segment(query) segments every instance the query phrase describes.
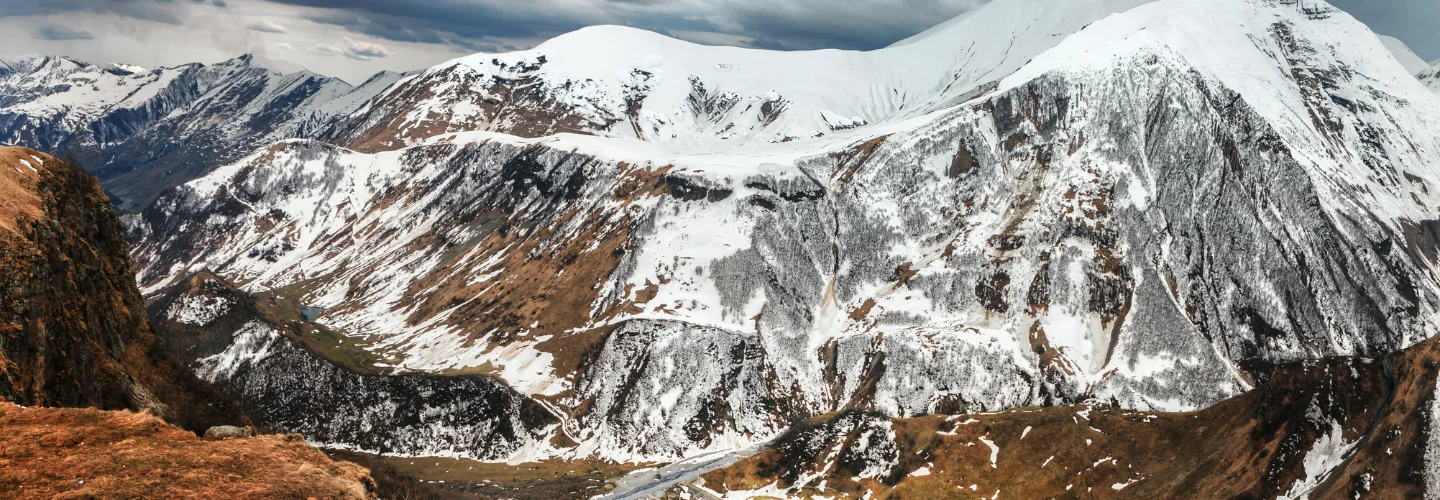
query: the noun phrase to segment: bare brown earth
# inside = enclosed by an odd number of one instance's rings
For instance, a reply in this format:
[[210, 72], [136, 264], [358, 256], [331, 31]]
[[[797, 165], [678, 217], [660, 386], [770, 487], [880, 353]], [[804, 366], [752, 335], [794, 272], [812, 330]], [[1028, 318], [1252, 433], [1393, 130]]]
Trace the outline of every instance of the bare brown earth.
[[[1125, 412], [1098, 405], [1019, 409], [999, 413], [895, 419], [859, 412], [824, 415], [795, 426], [768, 451], [703, 477], [704, 488], [720, 491], [755, 491], [771, 485], [789, 489], [809, 473], [816, 477], [789, 494], [796, 496], [901, 498], [1273, 498], [1290, 492], [1297, 481], [1306, 477], [1303, 461], [1316, 442], [1337, 421], [1343, 429], [1343, 443], [1354, 443], [1353, 453], [1319, 481], [1309, 498], [1422, 498], [1430, 404], [1435, 398], [1440, 341], [1432, 340], [1379, 360], [1335, 359], [1279, 367], [1261, 375], [1257, 389], [1204, 411], [1189, 413]], [[852, 428], [857, 422], [894, 428], [895, 468], [877, 478], [856, 478], [876, 459], [866, 458], [858, 441], [863, 433]], [[987, 439], [998, 447], [993, 466]]]
[[[0, 148], [0, 230], [15, 231], [17, 219], [35, 220], [43, 217], [42, 202], [34, 189], [42, 176], [38, 171], [51, 168], [41, 164], [28, 155], [34, 151], [22, 148]], [[30, 166], [20, 163], [25, 160]], [[37, 155], [41, 159], [49, 157]]]
[[306, 445], [298, 435], [272, 435], [207, 442], [148, 413], [87, 409], [29, 408], [0, 402], [0, 499], [52, 498], [57, 499], [245, 498], [254, 499], [372, 499], [374, 483], [365, 469], [352, 463], [331, 460], [323, 453]]
[[[614, 123], [614, 119], [593, 122], [576, 114], [548, 97], [542, 81], [531, 72], [522, 72], [513, 78], [487, 77], [496, 80], [486, 91], [481, 91], [483, 76], [453, 66], [431, 74], [420, 75], [380, 97], [361, 117], [344, 125], [334, 135], [333, 142], [354, 150], [368, 153], [397, 150], [427, 138], [452, 132], [475, 130], [489, 130], [525, 137], [540, 137], [561, 133], [585, 134], [605, 129]], [[458, 103], [473, 104], [479, 112], [469, 116], [456, 116], [452, 105]], [[422, 117], [413, 111], [414, 103], [432, 103]]]

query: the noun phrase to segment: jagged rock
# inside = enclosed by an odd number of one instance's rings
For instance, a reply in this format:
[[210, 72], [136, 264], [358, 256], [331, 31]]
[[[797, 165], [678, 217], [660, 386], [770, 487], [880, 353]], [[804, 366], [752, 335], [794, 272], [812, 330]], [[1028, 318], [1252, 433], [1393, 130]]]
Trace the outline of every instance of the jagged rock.
[[203, 429], [212, 423], [243, 421], [243, 417], [167, 354], [146, 320], [144, 301], [137, 289], [119, 219], [95, 178], [69, 163], [27, 148], [0, 147], [0, 398], [23, 405], [96, 407], [104, 409], [147, 409], [189, 429]]
[[219, 440], [235, 438], [244, 438], [253, 437], [255, 434], [253, 427], [239, 427], [227, 425], [210, 427], [204, 433], [204, 439], [215, 440]]

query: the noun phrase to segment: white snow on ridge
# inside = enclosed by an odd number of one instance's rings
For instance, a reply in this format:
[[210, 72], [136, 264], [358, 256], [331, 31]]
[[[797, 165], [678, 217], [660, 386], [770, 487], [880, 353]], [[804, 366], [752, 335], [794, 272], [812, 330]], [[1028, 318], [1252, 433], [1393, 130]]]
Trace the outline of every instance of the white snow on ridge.
[[1395, 38], [1383, 35], [1377, 35], [1382, 43], [1394, 56], [1396, 60], [1412, 74], [1417, 74], [1430, 68], [1431, 65], [1415, 53], [1402, 41]]
[[1440, 96], [1440, 61], [1436, 61], [1435, 65], [1417, 75], [1418, 78], [1428, 89]]
[[[1346, 111], [1337, 103], [1379, 95], [1400, 107], [1415, 109], [1405, 113], [1369, 113], [1367, 125], [1396, 135], [1413, 137], [1407, 147], [1386, 147], [1384, 154], [1411, 174], [1433, 183], [1440, 180], [1432, 159], [1440, 156], [1440, 98], [1427, 90], [1365, 25], [1344, 12], [1330, 8], [1312, 17], [1296, 5], [1273, 4], [1251, 0], [1216, 0], [1204, 2], [1161, 0], [1100, 20], [1001, 81], [1000, 90], [1014, 88], [1052, 72], [1092, 74], [1129, 57], [1147, 57], [1159, 62], [1188, 66], [1233, 91], [1277, 129], [1296, 157], [1334, 190], [1333, 196], [1353, 197], [1356, 190], [1367, 191], [1374, 211], [1391, 222], [1414, 213], [1416, 201], [1374, 176], [1363, 178], [1351, 174], [1367, 153], [1358, 148], [1362, 142], [1354, 130], [1341, 130], [1339, 142], [1331, 137], [1337, 132], [1319, 129], [1312, 107], [1337, 115]], [[1308, 102], [1294, 75], [1312, 75], [1319, 71], [1352, 72], [1354, 81], [1340, 81], [1326, 103]], [[1303, 42], [1301, 47], [1289, 47], [1276, 40], [1288, 35]], [[1429, 206], [1440, 202], [1427, 194], [1419, 198]], [[1294, 30], [1294, 35], [1274, 34], [1284, 30]]]
[[[626, 88], [645, 90], [641, 131], [647, 140], [675, 143], [676, 150], [722, 150], [739, 144], [811, 137], [847, 128], [918, 116], [956, 103], [978, 87], [1003, 77], [1081, 28], [1106, 15], [1125, 11], [1151, 0], [1094, 0], [1052, 1], [1020, 0], [991, 2], [939, 26], [887, 48], [866, 52], [831, 50], [787, 52], [700, 45], [633, 28], [597, 25], [562, 35], [529, 50], [500, 54], [473, 54], [430, 69], [431, 73], [459, 66], [485, 77], [516, 66], [537, 65], [540, 78], [557, 88], [572, 83], [560, 103], [590, 117], [624, 115]], [[762, 104], [785, 102], [788, 107], [773, 125], [742, 130], [751, 122], [737, 119], [703, 123], [690, 116], [686, 99], [693, 90], [691, 78], [696, 78], [712, 95], [730, 94], [742, 101], [736, 106], [755, 116]], [[613, 135], [635, 137], [630, 127], [622, 127]], [[737, 118], [747, 112], [737, 111], [729, 117]], [[741, 124], [733, 130], [727, 123]]]
[[284, 341], [280, 334], [267, 325], [257, 321], [245, 324], [235, 332], [233, 342], [224, 352], [197, 360], [195, 371], [200, 378], [213, 383], [231, 378], [240, 369], [252, 362], [263, 359], [268, 356], [276, 341]]
[[221, 297], [208, 297], [201, 295], [192, 295], [186, 294], [173, 301], [166, 313], [168, 319], [184, 324], [195, 326], [203, 326], [208, 325], [229, 311], [231, 300]]

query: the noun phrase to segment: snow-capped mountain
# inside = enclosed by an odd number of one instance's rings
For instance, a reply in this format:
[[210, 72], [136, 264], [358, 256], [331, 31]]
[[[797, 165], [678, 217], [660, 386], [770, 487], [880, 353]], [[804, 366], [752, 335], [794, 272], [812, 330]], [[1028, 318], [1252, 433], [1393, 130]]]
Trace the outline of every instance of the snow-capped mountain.
[[1146, 0], [1080, 0], [1069, 2], [1023, 1], [993, 3], [885, 49], [868, 52], [841, 51], [783, 52], [697, 45], [643, 30], [614, 26], [589, 27], [551, 40], [531, 50], [500, 54], [478, 54], [454, 60], [402, 81], [336, 130], [332, 142], [365, 152], [391, 151], [446, 132], [484, 130], [531, 138], [565, 132], [669, 142], [686, 151], [725, 151], [751, 144], [825, 136], [856, 127], [914, 117], [958, 104], [1010, 73], [1088, 23], [1141, 4]]
[[1378, 37], [1395, 58], [1399, 62], [1412, 74], [1417, 74], [1425, 70], [1430, 68], [1431, 65], [1418, 55], [1402, 41], [1392, 37], [1382, 35]]
[[1418, 74], [1417, 77], [1425, 86], [1437, 94], [1440, 94], [1440, 61], [1436, 61], [1434, 65]]
[[357, 88], [337, 79], [316, 75], [293, 65], [248, 55], [209, 66], [196, 64], [148, 70], [128, 65], [96, 66], [60, 56], [0, 62], [0, 143], [20, 144], [60, 153], [71, 153], [103, 181], [108, 192], [121, 198], [123, 208], [140, 209], [162, 190], [200, 176], [216, 166], [234, 161], [256, 148], [287, 138], [313, 136], [337, 117], [349, 113], [401, 77], [396, 73], [381, 73]]
[[[1426, 89], [1367, 27], [1325, 3], [1279, 0], [1145, 1], [998, 0], [909, 40], [879, 51], [785, 53], [701, 46], [624, 28], [588, 28], [523, 52], [462, 58], [402, 79], [310, 139], [282, 140], [165, 194], [127, 222], [146, 293], [157, 294], [197, 271], [210, 270], [252, 294], [290, 296], [373, 355], [380, 371], [489, 374], [544, 405], [559, 421], [547, 446], [556, 455], [656, 460], [742, 446], [773, 435], [796, 419], [852, 407], [899, 417], [1095, 400], [1146, 410], [1198, 410], [1251, 389], [1264, 366], [1335, 355], [1377, 356], [1436, 335], [1440, 288], [1435, 272], [1440, 183], [1440, 97]], [[258, 343], [237, 344], [229, 359], [261, 365]]]

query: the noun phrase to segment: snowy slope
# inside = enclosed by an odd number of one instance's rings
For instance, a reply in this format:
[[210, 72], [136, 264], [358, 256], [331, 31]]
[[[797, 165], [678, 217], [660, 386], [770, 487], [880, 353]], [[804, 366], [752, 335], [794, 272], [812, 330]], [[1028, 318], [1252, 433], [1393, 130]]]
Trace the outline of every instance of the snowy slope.
[[[398, 82], [327, 132], [353, 149], [308, 139], [278, 142], [162, 196], [147, 211], [128, 219], [143, 288], [153, 294], [199, 270], [210, 269], [257, 295], [283, 289], [322, 311], [317, 320], [356, 339], [394, 372], [485, 373], [548, 405], [569, 443], [547, 453], [643, 461], [745, 446], [774, 433], [795, 419], [845, 408], [868, 408], [893, 416], [979, 411], [1096, 399], [1143, 410], [1201, 409], [1254, 386], [1267, 366], [1330, 355], [1374, 356], [1409, 346], [1440, 331], [1435, 241], [1440, 240], [1440, 99], [1418, 82], [1375, 35], [1348, 15], [1318, 3], [1264, 0], [1164, 1], [1143, 5], [1002, 0], [883, 51], [783, 54], [691, 45], [619, 28], [590, 28], [521, 53], [463, 58]], [[827, 117], [861, 116], [869, 125], [774, 143]]]
[[1433, 92], [1440, 96], [1440, 61], [1437, 61], [1435, 65], [1417, 75], [1418, 79], [1428, 88]]
[[1142, 0], [1080, 0], [1068, 2], [1016, 0], [990, 3], [896, 45], [871, 52], [837, 51], [785, 52], [698, 45], [646, 31], [618, 26], [590, 27], [552, 39], [531, 50], [500, 54], [476, 54], [440, 65], [397, 85], [336, 134], [337, 143], [368, 151], [391, 150], [447, 131], [488, 130], [533, 138], [563, 131], [673, 143], [673, 151], [720, 150], [760, 142], [776, 142], [824, 135], [858, 126], [917, 116], [953, 104], [1011, 72], [1088, 23], [1146, 2]]
[[[1433, 112], [1440, 104], [1372, 35], [1366, 27], [1347, 14], [1325, 4], [1298, 3], [1299, 7], [1276, 8], [1263, 1], [1224, 1], [1223, 5], [1158, 2], [1100, 22], [1067, 41], [1064, 47], [1045, 54], [1001, 83], [1002, 88], [1018, 86], [1044, 73], [1075, 66], [1094, 69], [1112, 65], [1117, 57], [1137, 51], [1152, 52], [1190, 66], [1232, 91], [1265, 118], [1315, 178], [1332, 185], [1334, 197], [1359, 197], [1362, 204], [1374, 203], [1386, 220], [1415, 215], [1416, 205], [1426, 205], [1410, 198], [1410, 189], [1424, 184], [1401, 179], [1402, 172], [1426, 177], [1434, 168], [1436, 154], [1440, 154], [1440, 120]], [[1409, 137], [1409, 142], [1392, 143], [1374, 136]], [[1379, 110], [1394, 111], [1376, 115]]]
[[1417, 74], [1429, 68], [1430, 64], [1416, 54], [1402, 41], [1389, 36], [1379, 35], [1381, 41], [1392, 54], [1407, 70], [1413, 74]]

